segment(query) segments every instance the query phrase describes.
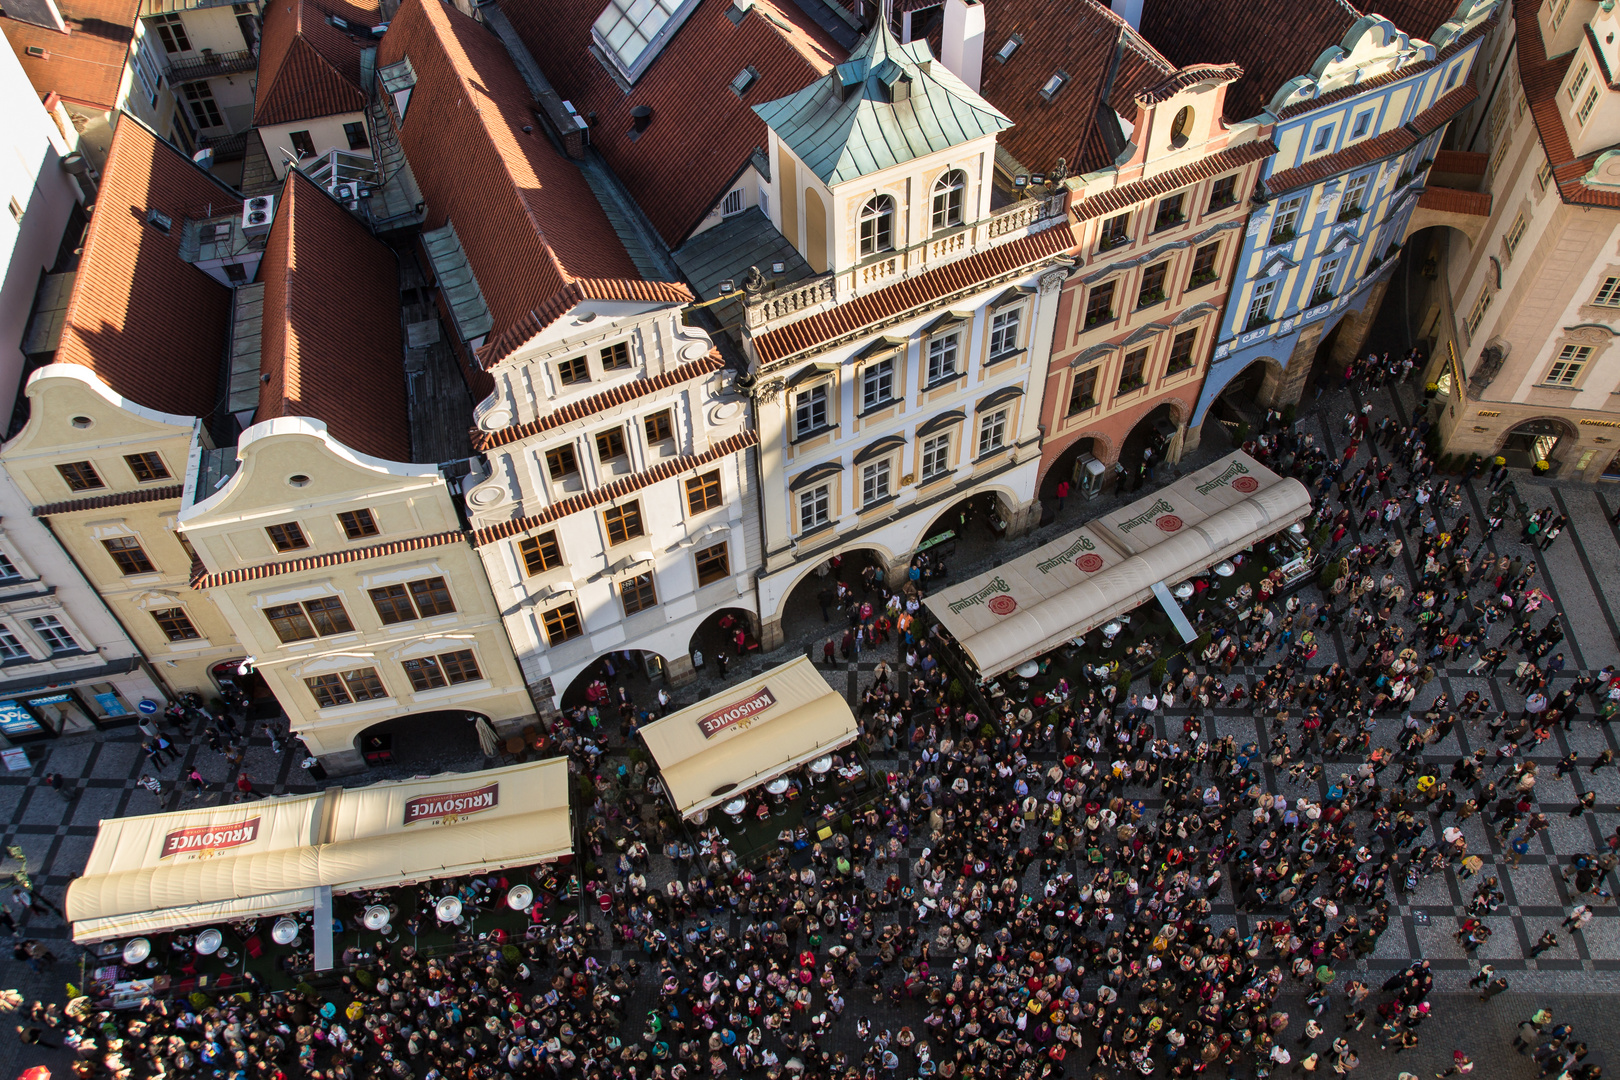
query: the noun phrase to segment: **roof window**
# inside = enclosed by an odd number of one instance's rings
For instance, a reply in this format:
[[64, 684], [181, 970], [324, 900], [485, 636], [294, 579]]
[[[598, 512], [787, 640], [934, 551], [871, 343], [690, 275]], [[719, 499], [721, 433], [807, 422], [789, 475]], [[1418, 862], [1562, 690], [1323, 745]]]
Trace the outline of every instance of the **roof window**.
[[758, 79], [758, 71], [751, 65], [746, 67], [730, 82], [730, 90], [739, 97], [743, 96]]
[[146, 216], [147, 222], [166, 235], [171, 232], [173, 222], [170, 216], [156, 209], [148, 209]]
[[1010, 59], [1023, 42], [1021, 35], [1013, 34], [995, 55], [998, 62], [1005, 63]]
[[632, 84], [640, 77], [664, 45], [698, 5], [699, 0], [610, 0], [592, 27], [593, 40], [624, 79]]
[[1050, 101], [1058, 94], [1070, 78], [1065, 72], [1060, 70], [1052, 75], [1050, 79], [1041, 87], [1040, 94], [1045, 100]]

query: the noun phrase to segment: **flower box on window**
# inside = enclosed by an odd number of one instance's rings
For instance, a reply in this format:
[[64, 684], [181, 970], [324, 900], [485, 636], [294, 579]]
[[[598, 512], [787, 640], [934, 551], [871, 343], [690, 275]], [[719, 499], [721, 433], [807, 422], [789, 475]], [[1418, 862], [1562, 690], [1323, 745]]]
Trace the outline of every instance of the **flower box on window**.
[[1349, 206], [1340, 210], [1337, 216], [1337, 221], [1342, 222], [1353, 220], [1363, 216], [1365, 211], [1360, 206]]
[[1273, 321], [1269, 316], [1262, 314], [1258, 314], [1250, 319], [1245, 329], [1247, 331], [1257, 329], [1269, 324]]
[[1162, 287], [1140, 294], [1138, 307], [1146, 307], [1162, 302], [1166, 299], [1166, 295]]
[[1273, 246], [1289, 242], [1295, 239], [1297, 234], [1293, 227], [1284, 227], [1279, 229], [1274, 229], [1271, 234], [1269, 244]]

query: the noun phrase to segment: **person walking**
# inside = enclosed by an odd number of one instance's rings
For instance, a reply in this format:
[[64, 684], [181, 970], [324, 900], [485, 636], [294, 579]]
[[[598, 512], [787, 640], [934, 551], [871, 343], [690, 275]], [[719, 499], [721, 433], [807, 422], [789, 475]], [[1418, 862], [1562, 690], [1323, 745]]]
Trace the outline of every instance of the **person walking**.
[[1552, 1019], [1552, 1015], [1547, 1009], [1538, 1009], [1534, 1014], [1519, 1023], [1517, 1032], [1511, 1045], [1522, 1055], [1528, 1055], [1533, 1045], [1539, 1040], [1541, 1032]]
[[1442, 1078], [1453, 1075], [1466, 1074], [1472, 1071], [1475, 1063], [1460, 1049], [1453, 1052], [1453, 1064], [1445, 1070], [1435, 1074], [1436, 1078]]
[[1544, 952], [1557, 947], [1559, 942], [1555, 932], [1549, 930], [1544, 932], [1535, 944], [1529, 949], [1528, 959], [1534, 959]]

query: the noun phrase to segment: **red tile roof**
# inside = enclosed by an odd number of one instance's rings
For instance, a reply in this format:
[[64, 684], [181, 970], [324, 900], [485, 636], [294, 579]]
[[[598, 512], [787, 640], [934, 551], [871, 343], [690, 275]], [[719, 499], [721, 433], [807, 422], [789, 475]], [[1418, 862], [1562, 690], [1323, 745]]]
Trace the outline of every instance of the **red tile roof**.
[[653, 467], [549, 506], [537, 514], [517, 518], [473, 531], [472, 542], [475, 547], [480, 547], [608, 502], [684, 472], [704, 466], [757, 445], [759, 436], [756, 430], [750, 429], [713, 445], [702, 453], [674, 458]]
[[[377, 7], [362, 0], [269, 0], [265, 6], [255, 98], [254, 125], [262, 126], [364, 111], [367, 94], [361, 84], [360, 51], [376, 43], [366, 30], [383, 20]], [[352, 24], [348, 33], [328, 23], [328, 16], [337, 16]]]
[[[0, 27], [39, 96], [54, 92], [69, 102], [109, 110], [119, 108], [119, 93], [141, 0], [59, 0], [58, 8], [70, 32], [65, 34], [0, 14]], [[26, 51], [33, 46], [44, 50], [45, 56], [32, 56]]]
[[1418, 201], [1419, 208], [1485, 217], [1491, 215], [1492, 195], [1488, 192], [1474, 192], [1442, 187], [1430, 187], [1423, 192]]
[[[574, 0], [507, 0], [500, 6], [559, 94], [593, 123], [592, 140], [669, 247], [679, 246], [719, 200], [745, 166], [754, 149], [767, 146], [767, 129], [751, 107], [803, 89], [848, 56], [790, 0], [757, 0], [737, 24], [727, 17], [733, 0], [703, 0], [627, 95], [591, 51], [591, 28], [604, 4]], [[632, 143], [630, 111], [644, 104], [654, 109], [650, 127]], [[759, 76], [741, 97], [730, 90], [731, 81], [750, 65]]]
[[177, 484], [145, 488], [118, 493], [51, 503], [31, 508], [32, 516], [41, 517], [108, 508], [113, 506], [130, 505], [181, 498], [185, 485]]
[[1072, 249], [1072, 232], [1061, 224], [1001, 245], [868, 294], [753, 338], [753, 342], [761, 363], [768, 364], [799, 354], [876, 322], [919, 309]]
[[400, 320], [398, 269], [393, 253], [316, 184], [297, 170], [288, 170], [259, 274], [265, 286], [260, 371], [270, 379], [261, 384], [256, 422], [284, 416], [302, 416], [324, 421], [332, 437], [360, 453], [395, 461], [411, 460]]
[[386, 66], [408, 56], [417, 78], [399, 136], [426, 204], [425, 229], [435, 229], [452, 220], [494, 319], [490, 341], [478, 355], [488, 368], [582, 299], [630, 298], [686, 301], [691, 295], [683, 286], [643, 282], [579, 169], [555, 151], [537, 124], [528, 90], [498, 38], [470, 18], [436, 0], [405, 0], [392, 20], [379, 50], [378, 65]]
[[[55, 362], [75, 363], [90, 368], [117, 393], [147, 408], [193, 417], [211, 417], [218, 403], [217, 388], [230, 317], [231, 291], [179, 256], [186, 217], [201, 218], [239, 208], [241, 195], [209, 175], [127, 113], [118, 120], [66, 315]], [[149, 209], [167, 215], [171, 223], [167, 234], [146, 220]]]
[[1435, 173], [1462, 175], [1484, 175], [1488, 164], [1489, 155], [1481, 152], [1472, 152], [1442, 149], [1436, 152], [1433, 167]]
[[[1109, 105], [1130, 121], [1135, 117], [1134, 96], [1171, 78], [1176, 68], [1103, 4], [1092, 0], [1005, 0], [987, 5], [981, 95], [1016, 124], [998, 140], [1024, 167], [1037, 172], [1050, 171], [1062, 157], [1071, 176], [1112, 165], [1112, 156], [1097, 131], [1099, 106]], [[1059, 69], [1070, 78], [1050, 101], [1039, 92]], [[996, 55], [1015, 34], [1023, 41], [1005, 63]]]
[[543, 432], [720, 370], [725, 366], [717, 347], [702, 360], [678, 365], [654, 377], [638, 379], [619, 384], [603, 392], [569, 403], [535, 420], [519, 425], [513, 425], [490, 432], [476, 432], [473, 441], [473, 450], [483, 452]]
[[192, 563], [190, 585], [193, 589], [204, 590], [221, 586], [371, 559], [387, 557], [406, 552], [465, 541], [469, 534], [457, 530], [393, 541], [368, 547], [338, 551], [281, 562], [238, 568], [211, 574], [199, 560]]
[[1562, 199], [1569, 204], [1602, 207], [1620, 207], [1620, 191], [1587, 187], [1580, 179], [1590, 171], [1596, 154], [1577, 159], [1557, 103], [1557, 92], [1575, 52], [1548, 58], [1537, 19], [1542, 0], [1512, 0], [1517, 46], [1516, 51], [1521, 83]]
[[1270, 139], [1259, 139], [1213, 153], [1189, 165], [1105, 191], [1072, 206], [1075, 219], [1082, 221], [1117, 212], [1126, 208], [1197, 182], [1219, 176], [1230, 170], [1277, 153], [1277, 146]]
[[1169, 79], [1136, 95], [1135, 100], [1138, 105], [1149, 106], [1158, 104], [1191, 87], [1210, 81], [1229, 82], [1242, 78], [1243, 69], [1237, 64], [1196, 64], [1180, 70]]
[[1301, 188], [1358, 167], [1399, 154], [1415, 144], [1423, 137], [1436, 131], [1470, 104], [1478, 97], [1478, 90], [1470, 83], [1465, 83], [1438, 98], [1433, 104], [1406, 124], [1303, 165], [1276, 173], [1266, 179], [1267, 191], [1274, 195]]

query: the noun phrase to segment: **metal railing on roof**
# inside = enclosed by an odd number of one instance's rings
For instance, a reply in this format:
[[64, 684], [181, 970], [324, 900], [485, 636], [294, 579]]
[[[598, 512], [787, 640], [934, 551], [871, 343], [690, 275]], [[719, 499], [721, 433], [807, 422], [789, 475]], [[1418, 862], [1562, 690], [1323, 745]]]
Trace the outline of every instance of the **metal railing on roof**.
[[253, 52], [244, 50], [235, 52], [219, 53], [204, 49], [200, 57], [181, 59], [171, 59], [168, 64], [171, 82], [177, 85], [209, 78], [254, 71], [257, 67], [257, 58]]

